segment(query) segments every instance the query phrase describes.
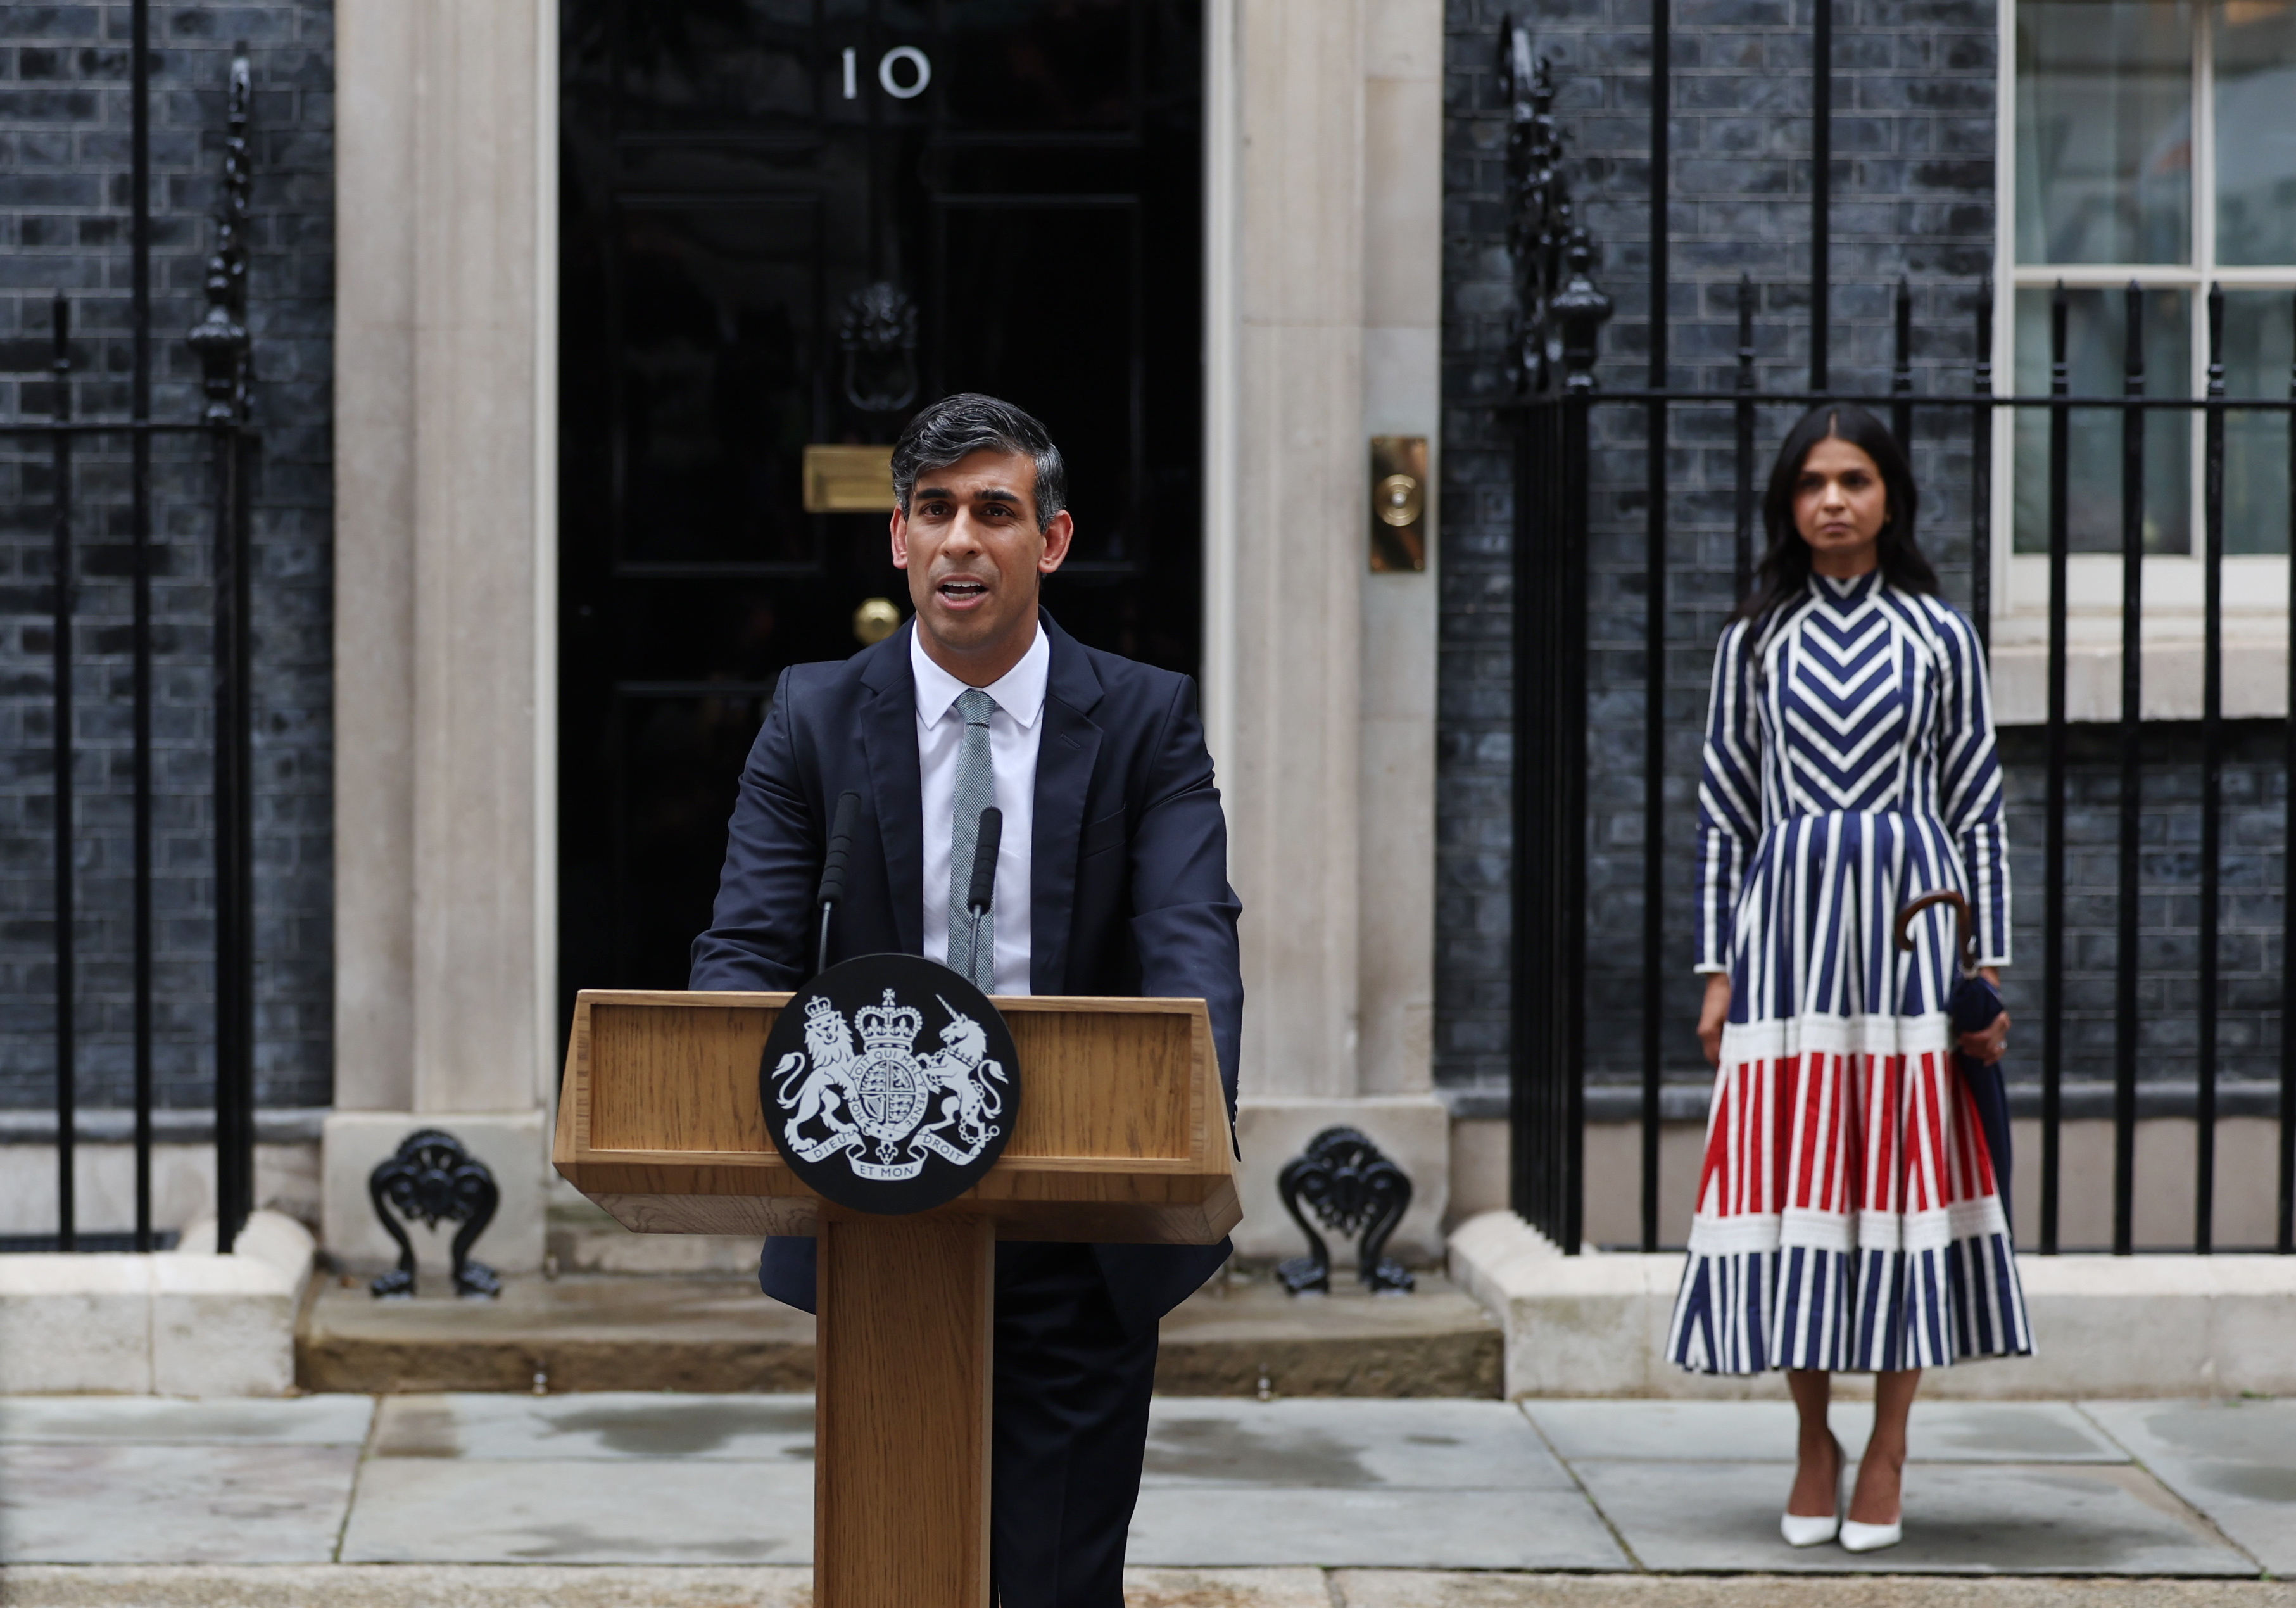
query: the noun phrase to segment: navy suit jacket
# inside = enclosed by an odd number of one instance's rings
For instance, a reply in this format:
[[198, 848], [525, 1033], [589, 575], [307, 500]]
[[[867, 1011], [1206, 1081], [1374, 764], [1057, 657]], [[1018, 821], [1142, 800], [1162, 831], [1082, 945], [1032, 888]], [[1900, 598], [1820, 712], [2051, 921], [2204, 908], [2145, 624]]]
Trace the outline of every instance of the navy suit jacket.
[[[1227, 881], [1225, 825], [1191, 678], [1083, 646], [1040, 613], [1051, 654], [1036, 780], [1031, 852], [1031, 992], [1042, 995], [1201, 997], [1206, 1001], [1233, 1124], [1242, 998], [1237, 932], [1240, 905]], [[711, 927], [693, 945], [690, 987], [701, 990], [790, 990], [811, 976], [820, 915], [814, 901], [837, 798], [856, 790], [865, 801], [832, 931], [830, 962], [884, 951], [922, 953], [921, 783], [910, 643], [914, 624], [844, 661], [793, 666], [783, 673], [742, 775]], [[1206, 1280], [1230, 1251], [1219, 1246], [1097, 1245], [1093, 1248], [1119, 1314], [1130, 1332], [1143, 1333]], [[808, 1311], [814, 1309], [815, 1241], [776, 1237], [766, 1244], [759, 1277], [767, 1294]]]

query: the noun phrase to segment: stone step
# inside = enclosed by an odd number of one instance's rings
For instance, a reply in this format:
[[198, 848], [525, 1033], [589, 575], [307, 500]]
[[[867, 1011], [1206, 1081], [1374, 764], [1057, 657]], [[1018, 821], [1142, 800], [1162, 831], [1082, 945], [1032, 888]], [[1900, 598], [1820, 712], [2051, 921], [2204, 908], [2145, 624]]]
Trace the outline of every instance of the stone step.
[[[714, 1392], [808, 1391], [814, 1382], [814, 1319], [763, 1298], [747, 1275], [622, 1276], [588, 1273], [507, 1279], [498, 1300], [374, 1300], [358, 1280], [332, 1281], [306, 1308], [297, 1337], [298, 1382], [305, 1390], [394, 1393], [458, 1391], [676, 1391]], [[1436, 1276], [1423, 1274], [1416, 1294], [1372, 1298], [1348, 1285], [1328, 1297], [1290, 1298], [1263, 1276], [1230, 1274], [1192, 1298], [1164, 1321], [1157, 1388], [1175, 1396], [1497, 1397], [1502, 1370], [1501, 1331], [1476, 1303]]]
[[1168, 1395], [1316, 1397], [1498, 1397], [1503, 1370], [1503, 1334], [1477, 1302], [1435, 1273], [1421, 1272], [1416, 1291], [1409, 1295], [1369, 1296], [1350, 1280], [1335, 1274], [1332, 1295], [1292, 1297], [1264, 1275], [1230, 1274], [1199, 1292], [1163, 1320], [1157, 1389]]
[[496, 1300], [460, 1300], [441, 1295], [379, 1301], [360, 1280], [343, 1279], [322, 1290], [307, 1309], [297, 1337], [298, 1381], [306, 1390], [391, 1393], [469, 1391], [674, 1390], [718, 1392], [809, 1391], [814, 1382], [814, 1319], [760, 1296], [753, 1278], [721, 1276], [653, 1277], [573, 1274], [557, 1278], [507, 1277]]

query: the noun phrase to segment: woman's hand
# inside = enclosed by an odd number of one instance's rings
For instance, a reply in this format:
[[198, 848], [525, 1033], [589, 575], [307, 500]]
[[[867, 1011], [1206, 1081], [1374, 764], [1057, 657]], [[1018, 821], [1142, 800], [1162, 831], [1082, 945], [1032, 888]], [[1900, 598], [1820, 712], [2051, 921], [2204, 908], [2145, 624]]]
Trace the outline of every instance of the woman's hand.
[[[2005, 1008], [1985, 1030], [1957, 1035], [1961, 1052], [1983, 1064], [1991, 1064], [2001, 1060], [2005, 1053], [2011, 1018]], [[1997, 989], [2001, 984], [1997, 968], [1983, 967], [1980, 972]]]
[[1718, 1066], [1722, 1035], [1728, 1016], [1732, 993], [1731, 979], [1726, 972], [1708, 975], [1697, 1031], [1703, 1051], [1710, 1065]]

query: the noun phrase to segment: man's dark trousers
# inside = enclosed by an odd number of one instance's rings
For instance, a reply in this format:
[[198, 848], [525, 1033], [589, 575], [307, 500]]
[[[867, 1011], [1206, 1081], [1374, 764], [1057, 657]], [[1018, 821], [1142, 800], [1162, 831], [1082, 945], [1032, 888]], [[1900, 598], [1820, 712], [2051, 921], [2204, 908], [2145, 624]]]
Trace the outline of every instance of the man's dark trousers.
[[[1232, 1115], [1242, 1006], [1235, 898], [1226, 882], [1225, 825], [1190, 679], [1083, 647], [1040, 614], [1051, 647], [1031, 831], [1030, 989], [1033, 993], [1205, 998]], [[1141, 1469], [1159, 1319], [1217, 1270], [1230, 1247], [1013, 1243], [998, 1246], [991, 1571], [1003, 1608], [1120, 1608], [1123, 1546]], [[909, 639], [914, 625], [848, 660], [784, 671], [742, 778], [712, 927], [695, 941], [691, 986], [698, 989], [790, 989], [811, 975], [818, 913], [812, 905], [838, 797], [851, 790], [864, 800], [829, 957], [922, 950], [921, 785]], [[808, 1311], [814, 1309], [815, 1241], [771, 1239], [760, 1262], [765, 1292]]]
[[1120, 1608], [1124, 1546], [1141, 1475], [1158, 1342], [1156, 1332], [1132, 1333], [1119, 1319], [1088, 1246], [1076, 1244], [1008, 1243], [997, 1248], [991, 1512], [991, 1582], [1001, 1608]]

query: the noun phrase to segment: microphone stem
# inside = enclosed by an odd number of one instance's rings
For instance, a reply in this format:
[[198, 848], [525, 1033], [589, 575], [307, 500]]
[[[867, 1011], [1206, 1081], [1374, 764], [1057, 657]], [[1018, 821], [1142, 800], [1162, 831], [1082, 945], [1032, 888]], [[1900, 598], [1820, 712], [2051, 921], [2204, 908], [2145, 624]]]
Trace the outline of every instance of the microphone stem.
[[824, 901], [822, 906], [817, 951], [816, 975], [827, 969], [832, 917], [834, 907], [833, 901]]

